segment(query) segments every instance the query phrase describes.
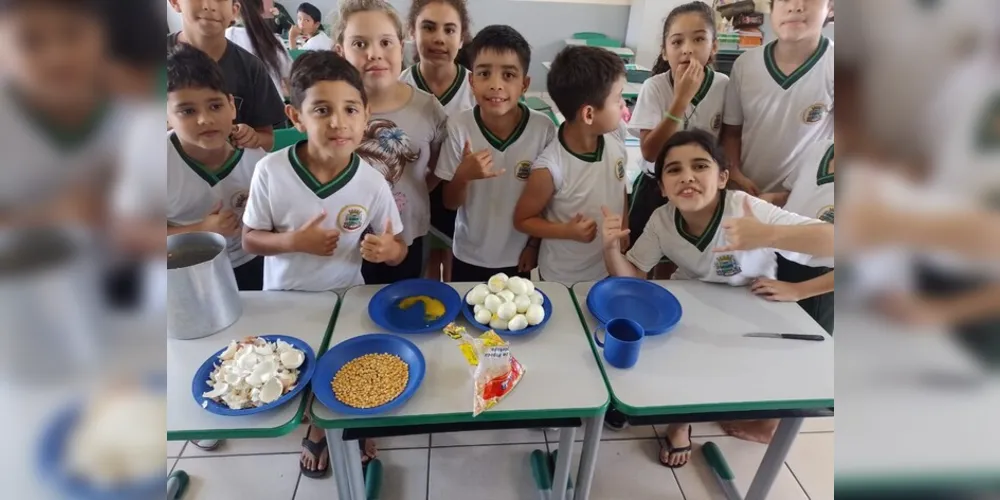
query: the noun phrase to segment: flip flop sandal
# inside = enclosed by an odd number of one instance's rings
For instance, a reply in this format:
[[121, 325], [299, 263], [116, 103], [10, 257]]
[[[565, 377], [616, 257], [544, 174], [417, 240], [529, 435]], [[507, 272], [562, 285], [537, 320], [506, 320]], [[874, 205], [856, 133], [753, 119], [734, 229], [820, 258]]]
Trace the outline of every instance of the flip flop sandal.
[[[325, 436], [317, 442], [310, 441], [307, 436], [302, 439], [302, 446], [312, 454], [318, 465], [320, 458], [325, 450], [328, 454], [327, 440]], [[307, 468], [300, 460], [300, 470], [304, 476], [315, 479], [321, 478], [325, 476], [329, 470], [329, 458], [328, 458], [326, 467], [321, 469], [312, 470]]]
[[[668, 436], [664, 436], [664, 441], [665, 447], [661, 446], [660, 452], [658, 458], [661, 465], [670, 468], [680, 468], [687, 464], [690, 460], [690, 454], [687, 461], [677, 465], [670, 465], [669, 462], [670, 455], [677, 453], [691, 452], [693, 443], [691, 440], [692, 426], [688, 424], [688, 437], [689, 445], [682, 447], [674, 447], [670, 441]], [[663, 451], [667, 452], [665, 460]]]
[[[193, 440], [189, 442], [196, 447], [205, 451], [213, 451], [219, 448], [223, 440]], [[211, 443], [206, 445], [200, 444], [201, 443]]]
[[175, 471], [168, 476], [168, 484], [170, 479], [174, 479], [176, 481], [177, 487], [173, 496], [170, 500], [177, 500], [183, 497], [189, 484], [190, 480], [188, 475], [185, 471], [181, 470], [179, 471]]

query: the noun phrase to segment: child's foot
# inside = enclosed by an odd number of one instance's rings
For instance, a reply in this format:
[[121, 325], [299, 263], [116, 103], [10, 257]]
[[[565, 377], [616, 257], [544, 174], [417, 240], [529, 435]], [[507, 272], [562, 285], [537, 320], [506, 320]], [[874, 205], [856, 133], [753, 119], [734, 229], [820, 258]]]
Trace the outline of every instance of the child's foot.
[[363, 467], [367, 466], [370, 462], [376, 458], [378, 452], [375, 441], [372, 439], [361, 439], [359, 442], [359, 446], [361, 450], [361, 462]]
[[307, 436], [303, 438], [302, 443], [303, 448], [300, 460], [300, 469], [303, 475], [310, 478], [319, 478], [325, 476], [328, 470], [329, 454], [328, 445], [324, 430], [310, 425], [307, 432]]
[[687, 464], [690, 459], [692, 448], [691, 435], [692, 429], [689, 424], [670, 424], [666, 430], [666, 435], [664, 439], [664, 446], [660, 448], [659, 460], [662, 465], [671, 468], [678, 468]]
[[765, 444], [769, 444], [779, 423], [779, 419], [768, 419], [766, 420], [753, 420], [733, 421], [719, 422], [722, 429], [729, 435], [743, 440]]
[[614, 408], [609, 408], [606, 413], [604, 421], [604, 427], [612, 431], [620, 431], [624, 429], [628, 426], [628, 421], [626, 416]]

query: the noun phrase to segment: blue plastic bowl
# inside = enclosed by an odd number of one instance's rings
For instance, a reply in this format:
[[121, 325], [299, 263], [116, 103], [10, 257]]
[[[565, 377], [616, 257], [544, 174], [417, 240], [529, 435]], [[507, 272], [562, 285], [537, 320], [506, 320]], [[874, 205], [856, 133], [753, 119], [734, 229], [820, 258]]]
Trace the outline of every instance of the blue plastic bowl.
[[[543, 297], [543, 301], [542, 306], [545, 314], [542, 322], [519, 331], [499, 330], [494, 330], [498, 335], [505, 336], [516, 336], [527, 335], [535, 332], [544, 327], [551, 317], [553, 309], [551, 302], [547, 296], [540, 290], [536, 289]], [[482, 324], [475, 320], [474, 306], [466, 304], [463, 297], [463, 304], [465, 304], [462, 309], [463, 314], [466, 319], [474, 328], [485, 331], [490, 329], [489, 325]]]
[[634, 321], [642, 326], [647, 337], [666, 333], [673, 329], [681, 319], [682, 313], [681, 305], [674, 295], [659, 285], [642, 279], [618, 277], [609, 277], [600, 281], [593, 286], [586, 299], [587, 308], [602, 325], [615, 318], [626, 318]]
[[[462, 305], [462, 299], [454, 288], [445, 283], [423, 279], [412, 279], [401, 281], [384, 287], [373, 296], [368, 305], [369, 316], [375, 324], [388, 331], [396, 333], [409, 334], [439, 332], [456, 318]], [[405, 310], [399, 308], [399, 303], [405, 298], [424, 295], [441, 301], [445, 308], [445, 314], [436, 320], [428, 322], [424, 317], [424, 306], [419, 303]]]
[[206, 401], [205, 410], [215, 414], [227, 416], [244, 416], [268, 411], [281, 406], [291, 400], [307, 386], [313, 375], [316, 365], [314, 352], [308, 344], [297, 338], [281, 335], [259, 335], [259, 337], [273, 343], [279, 340], [286, 342], [303, 351], [305, 355], [305, 360], [300, 368], [299, 378], [292, 390], [282, 396], [274, 402], [260, 406], [234, 410], [223, 404], [218, 403], [208, 398], [203, 398], [202, 394], [213, 389], [207, 383], [212, 372], [219, 362], [218, 357], [226, 348], [221, 349], [215, 353], [204, 362], [195, 374], [192, 383], [192, 394], [196, 402], [200, 406]]
[[[349, 415], [371, 415], [390, 411], [404, 404], [417, 390], [423, 379], [425, 371], [425, 360], [419, 348], [409, 340], [392, 334], [369, 334], [349, 339], [334, 346], [319, 359], [312, 383], [312, 391], [318, 401], [333, 412]], [[392, 354], [398, 356], [408, 365], [409, 371], [408, 383], [401, 394], [391, 401], [381, 406], [364, 409], [351, 407], [337, 400], [333, 392], [332, 381], [337, 372], [348, 362], [367, 354]]]

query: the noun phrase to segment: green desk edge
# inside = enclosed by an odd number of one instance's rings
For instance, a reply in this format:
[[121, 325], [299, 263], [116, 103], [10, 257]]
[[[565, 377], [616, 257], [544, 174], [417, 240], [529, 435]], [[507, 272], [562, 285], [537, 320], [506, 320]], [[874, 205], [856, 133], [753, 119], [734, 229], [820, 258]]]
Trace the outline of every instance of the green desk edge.
[[[301, 393], [301, 398], [298, 410], [290, 421], [278, 427], [267, 429], [238, 429], [216, 430], [167, 431], [167, 441], [179, 441], [190, 440], [268, 438], [281, 437], [295, 430], [301, 423], [307, 406], [312, 396], [310, 387], [305, 387]], [[336, 305], [332, 313], [326, 329], [325, 334], [318, 351], [315, 356], [317, 361], [323, 353], [327, 350], [339, 312], [342, 300], [339, 295], [335, 294], [336, 298]]]
[[[570, 408], [555, 410], [540, 410], [506, 411], [494, 409], [489, 410], [474, 418], [470, 412], [409, 416], [391, 416], [368, 418], [339, 418], [335, 420], [327, 420], [316, 416], [314, 411], [310, 407], [310, 420], [318, 427], [325, 429], [353, 429], [379, 427], [391, 427], [421, 425], [448, 424], [544, 419], [549, 418], [588, 418], [602, 416], [606, 412], [610, 399], [606, 398], [604, 403], [598, 407], [588, 408]], [[579, 308], [570, 288], [566, 287], [579, 313]], [[470, 393], [469, 402], [472, 407], [472, 398]], [[582, 333], [587, 334], [584, 328]], [[322, 354], [317, 354], [318, 359]], [[502, 407], [503, 403], [497, 406]]]
[[616, 408], [627, 416], [683, 415], [688, 414], [723, 412], [744, 412], [766, 410], [792, 410], [826, 408], [833, 407], [834, 399], [802, 400], [759, 401], [736, 402], [650, 407], [634, 407], [624, 403], [616, 397], [612, 385], [608, 379], [603, 363], [599, 359], [600, 355], [590, 333], [578, 298], [573, 287], [569, 287], [583, 330], [588, 334], [588, 340], [607, 387], [608, 392]]

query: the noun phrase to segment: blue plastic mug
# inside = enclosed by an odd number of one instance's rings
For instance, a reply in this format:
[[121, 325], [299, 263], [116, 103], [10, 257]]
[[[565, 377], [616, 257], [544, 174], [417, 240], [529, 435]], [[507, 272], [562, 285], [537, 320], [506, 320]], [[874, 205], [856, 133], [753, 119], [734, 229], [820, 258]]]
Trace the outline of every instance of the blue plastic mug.
[[[635, 321], [624, 318], [615, 318], [610, 320], [605, 324], [597, 327], [594, 333], [594, 339], [597, 345], [603, 348], [605, 360], [614, 367], [625, 369], [633, 367], [637, 361], [645, 333], [643, 327]], [[605, 331], [604, 342], [597, 336], [600, 331]]]

